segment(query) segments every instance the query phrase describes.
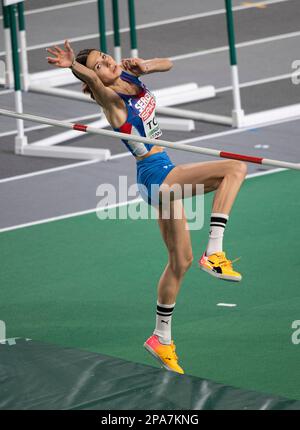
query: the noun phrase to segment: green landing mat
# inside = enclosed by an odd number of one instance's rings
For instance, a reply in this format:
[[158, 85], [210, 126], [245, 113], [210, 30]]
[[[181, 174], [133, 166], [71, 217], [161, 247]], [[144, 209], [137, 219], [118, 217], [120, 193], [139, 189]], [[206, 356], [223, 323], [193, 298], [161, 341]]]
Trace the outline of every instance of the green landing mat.
[[[205, 224], [203, 229], [191, 231], [195, 261], [185, 278], [177, 301], [172, 324], [172, 332], [181, 364], [186, 374], [249, 390], [300, 400], [300, 368], [299, 363], [300, 345], [293, 341], [297, 330], [291, 326], [294, 321], [300, 320], [300, 247], [299, 243], [300, 183], [299, 172], [286, 171], [252, 179], [245, 182], [235, 204], [225, 233], [224, 246], [229, 258], [242, 257], [234, 266], [244, 275], [241, 283], [221, 282], [198, 269], [197, 261], [207, 244], [212, 195], [205, 196]], [[95, 352], [142, 364], [157, 366], [156, 362], [141, 346], [154, 329], [156, 304], [156, 286], [167, 260], [167, 254], [155, 220], [99, 220], [94, 213], [21, 229], [0, 234], [1, 269], [0, 274], [0, 319], [6, 323], [6, 337], [29, 338], [48, 343]], [[235, 307], [218, 306], [219, 303], [235, 304]]]
[[0, 410], [165, 410], [217, 410], [300, 409], [300, 402], [233, 388], [195, 377], [176, 374], [148, 366], [127, 361], [108, 356], [70, 348], [64, 348], [49, 344], [22, 339], [10, 339], [4, 344], [0, 344]]

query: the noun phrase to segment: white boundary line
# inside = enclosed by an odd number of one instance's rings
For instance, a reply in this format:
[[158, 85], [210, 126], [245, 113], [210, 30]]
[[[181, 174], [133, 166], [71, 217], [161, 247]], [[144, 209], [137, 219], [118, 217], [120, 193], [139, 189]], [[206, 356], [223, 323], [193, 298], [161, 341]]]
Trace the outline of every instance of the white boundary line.
[[97, 212], [101, 212], [108, 209], [113, 209], [118, 207], [122, 207], [128, 205], [142, 202], [143, 200], [142, 198], [138, 198], [132, 200], [112, 205], [107, 206], [102, 208], [94, 208], [77, 212], [49, 218], [28, 223], [21, 224], [16, 226], [8, 227], [9, 228], [0, 229], [0, 233], [14, 230], [28, 227], [41, 224], [70, 218], [89, 214]]
[[14, 176], [6, 178], [0, 179], [0, 184], [22, 179], [27, 179], [28, 177], [32, 177], [46, 174], [74, 168], [97, 163], [100, 161], [97, 159], [91, 159], [93, 160], [84, 161], [67, 165], [65, 165], [57, 167], [47, 169], [33, 172], [21, 175]]
[[[279, 35], [267, 37], [266, 38], [254, 39], [249, 41], [237, 43], [236, 46], [237, 49], [241, 48], [250, 47], [248, 46], [258, 45], [291, 38], [298, 37], [300, 36], [300, 31], [296, 31], [298, 32], [284, 33]], [[225, 46], [223, 46], [211, 49], [198, 51], [190, 53], [178, 55], [169, 58], [173, 61], [176, 61], [195, 57], [213, 54], [216, 53], [225, 52], [229, 50], [229, 48], [226, 44]]]
[[[46, 223], [70, 218], [89, 214], [97, 212], [101, 212], [108, 209], [112, 209], [138, 203], [143, 202], [143, 198], [137, 198], [132, 200], [116, 204], [101, 208], [94, 208], [86, 210], [54, 217], [49, 218], [27, 223], [22, 224], [0, 229], [0, 233], [2, 233], [16, 230]], [[259, 172], [247, 175], [245, 179], [249, 179], [253, 178], [281, 172], [288, 169], [272, 169], [264, 172]]]
[[238, 304], [224, 303], [218, 303], [217, 306], [222, 307], [236, 307], [237, 305]]
[[4, 90], [0, 91], [0, 96], [3, 95], [14, 93], [14, 90], [12, 89], [6, 89], [8, 90]]
[[68, 3], [41, 8], [34, 9], [26, 11], [25, 10], [25, 15], [30, 15], [47, 12], [49, 11], [51, 12], [55, 10], [59, 10], [71, 7], [80, 6], [84, 6], [91, 3], [96, 3], [97, 0], [82, 0], [78, 1], [75, 1]]
[[[291, 77], [295, 75], [295, 70], [294, 72], [286, 74], [275, 76], [268, 78], [264, 78], [252, 81], [245, 82], [240, 84], [240, 88], [245, 88], [251, 86], [255, 86], [278, 81], [293, 78]], [[218, 93], [224, 92], [228, 91], [232, 89], [232, 86], [225, 86], [227, 87], [222, 87], [215, 90], [217, 94]]]
[[253, 173], [246, 176], [246, 179], [250, 179], [258, 177], [264, 176], [275, 173], [279, 173], [288, 170], [284, 168], [279, 168], [277, 169], [272, 169], [264, 171], [258, 172]]
[[[47, 7], [34, 9], [25, 11], [25, 16], [27, 16], [39, 13], [50, 12], [57, 10], [63, 9], [76, 6], [84, 6], [92, 3], [96, 3], [96, 0], [83, 0], [79, 1], [76, 1], [60, 5], [49, 6]], [[184, 20], [193, 19], [204, 17], [217, 14], [225, 13], [225, 9], [219, 9], [197, 14], [187, 15], [189, 16], [175, 18], [163, 21], [157, 21], [160, 22], [164, 22], [168, 23], [168, 21], [175, 22]], [[238, 10], [251, 9], [255, 7], [255, 5], [250, 5], [246, 5], [234, 6], [232, 10]], [[287, 2], [290, 0], [267, 0], [260, 2], [267, 5], [285, 2]], [[0, 15], [0, 19], [4, 19], [2, 15]]]
[[[97, 0], [79, 0], [81, 1], [76, 1], [60, 5], [56, 5], [42, 8], [38, 8], [26, 11], [25, 12], [25, 16], [33, 15], [35, 14], [63, 9], [65, 8], [77, 6], [83, 6], [90, 3], [96, 3]], [[1, 14], [0, 19], [0, 20], [4, 18]]]
[[[161, 26], [190, 20], [202, 18], [225, 13], [225, 8], [213, 11], [176, 18], [137, 25], [135, 29], [139, 30]], [[237, 48], [261, 43], [293, 37], [300, 32], [294, 32], [276, 36], [274, 36], [241, 43], [236, 45]], [[182, 59], [200, 55], [204, 55], [229, 50], [228, 46], [222, 46], [214, 49], [176, 56], [170, 57], [174, 62], [178, 59]], [[57, 40], [36, 45], [28, 46], [26, 51], [30, 51], [45, 48], [54, 45], [60, 45], [64, 43], [64, 40]], [[70, 43], [100, 38], [98, 33], [93, 33], [88, 35], [69, 38]], [[271, 4], [291, 1], [289, 0], [272, 0], [263, 2], [266, 4]], [[232, 9], [237, 10], [252, 9], [254, 6], [237, 6]], [[129, 26], [124, 28], [120, 29], [120, 33], [125, 33], [130, 31]], [[106, 31], [106, 36], [110, 36], [113, 35], [113, 30]], [[6, 55], [4, 51], [1, 51], [0, 56]]]

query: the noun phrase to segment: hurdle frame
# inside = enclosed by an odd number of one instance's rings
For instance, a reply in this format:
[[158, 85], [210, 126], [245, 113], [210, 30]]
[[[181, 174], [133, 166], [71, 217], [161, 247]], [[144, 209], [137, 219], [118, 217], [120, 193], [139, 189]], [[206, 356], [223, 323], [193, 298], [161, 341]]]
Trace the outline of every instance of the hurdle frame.
[[[18, 50], [18, 41], [16, 21], [15, 13], [16, 11], [16, 2], [13, 0], [4, 0], [3, 8], [6, 8], [8, 22], [9, 22], [10, 31], [10, 35], [12, 58], [13, 73], [14, 83], [14, 96], [15, 106], [16, 112], [21, 113], [23, 112], [23, 107], [21, 86], [20, 71], [19, 59]], [[20, 155], [23, 151], [28, 145], [28, 141], [24, 131], [24, 121], [21, 119], [17, 119], [17, 135], [15, 138], [15, 153]], [[20, 2], [20, 0], [15, 1]]]
[[[235, 39], [232, 0], [225, 0], [227, 29], [230, 61], [233, 101], [232, 117], [210, 114], [204, 112], [192, 111], [170, 107], [167, 103], [163, 104], [158, 103], [157, 110], [158, 114], [166, 115], [172, 118], [184, 118], [190, 121], [200, 121], [213, 122], [228, 126], [239, 128], [260, 125], [270, 122], [300, 116], [300, 104], [296, 104], [263, 111], [245, 115], [241, 101], [238, 66]], [[15, 4], [18, 12], [19, 31], [21, 50], [21, 65], [22, 73], [19, 73], [22, 79], [22, 89], [38, 92], [45, 94], [49, 94], [49, 90], [55, 90], [57, 96], [61, 90], [62, 97], [79, 100], [79, 94], [74, 91], [69, 91], [67, 95], [62, 89], [49, 89], [36, 85], [30, 83], [31, 77], [28, 72], [28, 68], [26, 50], [26, 37], [24, 13], [24, 0], [2, 0], [3, 6], [3, 11], [5, 39], [7, 55], [6, 61], [7, 65], [6, 78], [8, 86], [12, 85], [14, 80], [10, 68], [11, 49], [8, 48], [7, 41], [11, 36], [10, 26], [5, 4]], [[101, 49], [106, 50], [105, 13], [104, 4], [104, 0], [97, 0], [99, 15], [99, 24], [100, 40], [103, 45]], [[118, 4], [118, 0], [112, 0], [113, 10], [113, 17], [115, 32], [115, 44], [120, 44], [118, 15], [117, 10]], [[128, 6], [130, 22], [130, 27], [135, 28], [134, 0], [128, 0]], [[195, 98], [186, 102], [201, 100], [215, 96], [215, 89], [211, 86], [207, 94]], [[132, 54], [137, 45], [135, 32], [131, 32], [131, 42]], [[16, 97], [16, 111], [20, 110], [20, 88]], [[180, 104], [184, 103], [184, 99], [174, 97]], [[100, 17], [102, 17], [103, 22], [100, 26]], [[19, 142], [25, 142], [23, 136]], [[169, 100], [173, 98], [170, 91]], [[18, 151], [23, 153], [17, 144]], [[100, 119], [100, 124], [106, 123]], [[88, 101], [87, 96], [84, 101]], [[174, 93], [176, 95], [175, 86]]]
[[[19, 19], [22, 24], [22, 40], [20, 44], [22, 43], [21, 73], [24, 90], [33, 90], [35, 86], [39, 87], [39, 92], [42, 92], [43, 83], [47, 78], [47, 88], [53, 86], [58, 87], [61, 85], [76, 83], [78, 82], [76, 78], [65, 70], [56, 70], [36, 73], [28, 75], [28, 66], [25, 60], [27, 47], [26, 46], [26, 34], [25, 29], [24, 8], [19, 7], [18, 11], [21, 16]], [[136, 25], [134, 0], [128, 0], [128, 11], [130, 27], [130, 40], [131, 56], [138, 56]], [[97, 0], [98, 10], [98, 17], [100, 40], [100, 50], [107, 52], [105, 14], [105, 5], [104, 0]], [[116, 51], [115, 49], [116, 56], [120, 56], [120, 32], [118, 16], [118, 0], [111, 0], [112, 4], [114, 36]], [[216, 96], [215, 88], [211, 85], [199, 87], [196, 83], [192, 83], [198, 87], [197, 93], [199, 97], [193, 96], [192, 99], [180, 99], [181, 103], [187, 103], [196, 100], [208, 99]], [[172, 92], [170, 91], [170, 96], [177, 94], [177, 87], [172, 87]], [[72, 98], [71, 92], [68, 98]], [[23, 78], [23, 74], [28, 76]], [[18, 0], [22, 2], [26, 0]]]
[[[53, 95], [71, 99], [89, 102], [93, 102], [90, 98], [78, 92], [36, 85], [31, 83], [31, 76], [28, 71], [25, 23], [24, 10], [24, 0], [18, 0], [17, 6], [19, 30], [20, 42], [21, 47], [20, 56], [21, 68], [17, 67], [22, 79], [22, 86], [24, 91], [31, 91], [43, 94]], [[190, 83], [157, 91], [157, 97], [160, 93], [167, 94], [167, 96], [159, 98], [161, 106], [169, 106], [177, 103], [181, 103], [210, 98], [216, 95], [215, 88], [211, 86], [206, 86], [199, 88], [196, 83]], [[169, 130], [191, 131], [195, 129], [194, 121], [189, 114], [185, 113], [178, 120], [178, 114], [169, 109], [170, 115], [160, 118], [161, 128]], [[66, 141], [79, 137], [78, 133], [74, 132], [72, 133], [63, 133], [30, 144], [34, 149], [37, 156], [45, 155], [45, 146], [53, 146]], [[97, 0], [100, 41], [100, 49], [105, 52], [107, 51], [106, 35], [105, 4], [104, 0]], [[134, 0], [128, 0], [128, 10], [130, 25], [131, 56], [138, 56], [136, 30]], [[121, 55], [120, 36], [119, 25], [118, 0], [111, 0], [112, 2], [115, 54], [120, 60]], [[99, 114], [100, 119], [92, 124], [94, 126], [105, 127], [109, 125], [103, 117], [103, 113], [101, 110]], [[78, 158], [78, 149], [71, 151], [71, 147], [66, 147], [65, 156], [72, 159], [72, 152], [75, 158]], [[19, 144], [16, 148], [17, 153], [25, 155], [28, 154], [28, 148], [24, 146], [24, 151]], [[58, 147], [57, 155], [53, 151], [53, 156], [62, 156], [62, 150]], [[89, 157], [85, 148], [84, 153], [84, 157]], [[95, 151], [91, 151], [91, 156], [95, 158]], [[104, 157], [105, 160], [109, 155], [106, 150]], [[96, 153], [96, 155], [102, 159], [102, 154]], [[10, 0], [12, 4], [16, 4], [15, 0]], [[3, 6], [4, 13], [7, 9]], [[165, 111], [160, 112], [165, 116]], [[183, 91], [183, 88], [189, 90]], [[7, 26], [9, 30], [9, 22]]]
[[242, 107], [240, 92], [239, 76], [235, 38], [234, 22], [232, 0], [225, 0], [227, 23], [227, 28], [229, 48], [233, 96], [233, 109], [232, 113], [233, 125], [238, 128], [249, 127], [261, 125], [271, 122], [284, 120], [290, 118], [295, 118], [300, 116], [300, 103], [257, 112], [250, 114], [245, 114]]
[[[212, 98], [216, 96], [215, 88], [211, 85], [207, 85], [200, 87], [195, 83], [191, 83], [194, 87], [194, 91], [184, 94], [181, 90], [181, 85], [168, 88], [168, 98], [178, 100], [178, 104], [193, 102]], [[112, 6], [113, 31], [114, 39], [114, 54], [117, 62], [121, 60], [121, 40], [119, 24], [119, 0], [111, 0]], [[129, 21], [131, 57], [137, 57], [138, 53], [136, 27], [135, 10], [134, 0], [128, 0], [128, 11]], [[107, 52], [106, 30], [105, 11], [105, 0], [97, 0], [99, 20], [100, 48], [102, 51]], [[29, 90], [31, 91], [48, 94], [48, 87], [44, 88], [39, 82], [37, 83], [31, 82]], [[77, 94], [70, 91], [66, 96], [67, 98], [74, 99], [78, 99]], [[206, 115], [205, 117], [209, 122], [212, 118], [218, 120], [218, 115]], [[59, 75], [63, 76], [70, 75], [65, 71], [54, 71]], [[192, 121], [187, 114], [182, 114], [184, 115], [179, 117]], [[178, 117], [178, 112], [176, 116], [174, 112], [170, 111], [170, 117]], [[168, 122], [170, 127], [175, 123], [172, 119]], [[41, 80], [44, 72], [40, 74]], [[73, 82], [76, 83], [77, 81], [74, 77]], [[174, 105], [173, 100], [169, 105]], [[166, 101], [163, 106], [167, 105]], [[156, 92], [159, 93], [160, 89]]]
[[[225, 6], [228, 41], [233, 99], [233, 106], [231, 116], [226, 117], [218, 115], [209, 114], [205, 112], [197, 112], [188, 118], [187, 113], [182, 110], [170, 111], [169, 116], [181, 118], [187, 118], [195, 120], [213, 122], [238, 128], [260, 125], [276, 120], [282, 120], [290, 117], [292, 118], [300, 115], [300, 104], [290, 105], [262, 111], [249, 114], [245, 114], [242, 105], [240, 92], [239, 73], [235, 37], [234, 20], [232, 0], [224, 0]], [[57, 86], [57, 77], [61, 84], [76, 82], [75, 78], [70, 80], [70, 76], [62, 71], [55, 71], [57, 75], [50, 76], [48, 72], [42, 72], [34, 75], [30, 75], [30, 87], [39, 84], [47, 76], [51, 85]], [[137, 49], [136, 30], [134, 0], [128, 0], [128, 6], [130, 29], [131, 53], [135, 56], [134, 50]], [[106, 50], [106, 39], [104, 13], [100, 14], [100, 10], [104, 11], [104, 0], [97, 0], [98, 4], [99, 18], [99, 32], [103, 32], [99, 39], [103, 42], [103, 50]], [[9, 71], [9, 55], [7, 55], [7, 84], [11, 85], [12, 74]], [[26, 72], [26, 65], [23, 66], [23, 60], [21, 61], [22, 67], [22, 81], [26, 86], [26, 80], [23, 76]], [[120, 42], [118, 36], [119, 29], [116, 28], [116, 35], [115, 33], [116, 42]], [[26, 51], [25, 31], [23, 41], [24, 47], [23, 52]], [[100, 27], [100, 16], [104, 20]], [[111, 0], [117, 5], [118, 0]], [[7, 25], [7, 20], [4, 19], [4, 25]], [[7, 27], [5, 33], [8, 37]], [[209, 94], [207, 98], [211, 97]]]
[[244, 113], [241, 103], [241, 99], [239, 81], [239, 74], [237, 62], [237, 55], [235, 43], [235, 38], [234, 21], [232, 7], [232, 0], [225, 0], [226, 12], [227, 33], [228, 37], [229, 51], [230, 62], [231, 76], [233, 96], [232, 124], [233, 126], [237, 128], [241, 127], [243, 123]]
[[[20, 48], [22, 68], [22, 74], [23, 88], [27, 91], [31, 76], [29, 75], [28, 68], [28, 62], [26, 53], [27, 49], [26, 42], [25, 16], [24, 11], [24, 2], [27, 0], [0, 0], [2, 6], [3, 18], [4, 35], [6, 58], [6, 66], [7, 76], [5, 80], [5, 85], [10, 88], [13, 88], [13, 69], [10, 44], [9, 18], [4, 4], [9, 5], [16, 4], [18, 12]], [[102, 52], [107, 52], [107, 39], [105, 13], [105, 0], [97, 0], [98, 21], [99, 39], [99, 45]], [[138, 53], [135, 14], [135, 9], [134, 0], [128, 0], [128, 14], [130, 38], [131, 54], [132, 57], [137, 57]], [[112, 0], [113, 20], [113, 28], [115, 55], [120, 58], [120, 40], [119, 13], [118, 14], [119, 4], [119, 0]]]
[[14, 88], [13, 66], [12, 62], [11, 41], [9, 17], [9, 13], [7, 7], [4, 6], [4, 0], [1, 0], [1, 6], [3, 18], [3, 30], [4, 34], [5, 54], [5, 78], [3, 83], [4, 85], [5, 83], [8, 88]]
[[[28, 68], [26, 50], [26, 39], [24, 9], [24, 2], [19, 0], [17, 6], [20, 41], [21, 49], [20, 53], [22, 86], [24, 91], [29, 91], [89, 102], [93, 102], [90, 98], [80, 93], [73, 91], [31, 84], [31, 77], [28, 72]], [[163, 100], [161, 104], [164, 106], [182, 102], [191, 102], [195, 100], [205, 99], [215, 97], [215, 88], [211, 86], [206, 86], [199, 88], [196, 83], [191, 83], [186, 85], [182, 85], [161, 90], [162, 94], [168, 92], [167, 97], [159, 97], [159, 100]], [[195, 129], [194, 121], [187, 113], [178, 119], [178, 115], [171, 110], [169, 116], [164, 116], [160, 121], [162, 129], [186, 131], [190, 131]], [[53, 146], [74, 139], [78, 138], [79, 134], [75, 132], [71, 133], [69, 132], [46, 138], [30, 144], [34, 149], [37, 156], [45, 155], [45, 146]], [[128, 10], [130, 26], [131, 55], [138, 56], [136, 31], [134, 0], [128, 0]], [[100, 49], [105, 52], [107, 51], [105, 20], [105, 4], [104, 0], [97, 0], [100, 41]], [[118, 0], [111, 0], [112, 4], [115, 54], [120, 60], [121, 52], [120, 41]], [[53, 151], [53, 156], [72, 158], [72, 154], [78, 159], [78, 150], [68, 146], [64, 152], [59, 147], [56, 151], [57, 155]], [[103, 116], [103, 112], [101, 109], [99, 115], [99, 120], [92, 123], [93, 126], [105, 127], [109, 125]], [[19, 144], [16, 148], [16, 152], [24, 155], [28, 154], [28, 148], [24, 146], [24, 151]], [[89, 157], [85, 148], [83, 152], [84, 158]], [[109, 158], [109, 153], [105, 151], [104, 159]], [[91, 157], [95, 157], [94, 149], [91, 153]], [[96, 153], [99, 158], [103, 158], [102, 154]], [[181, 90], [188, 87], [189, 91]], [[11, 0], [12, 5], [17, 3]]]
[[[54, 147], [47, 147], [40, 145], [29, 144], [24, 132], [24, 121], [20, 117], [17, 121], [17, 135], [15, 138], [15, 153], [22, 155], [55, 157], [58, 158], [85, 159], [97, 159], [105, 161], [110, 158], [111, 154], [108, 149], [103, 149], [81, 148], [68, 146]], [[21, 86], [21, 79], [19, 59], [19, 53], [17, 29], [16, 14], [18, 3], [23, 3], [23, 0], [3, 0], [3, 6], [9, 20], [10, 28], [10, 34], [14, 83], [14, 90], [15, 106], [16, 112], [21, 113], [23, 112], [23, 106]], [[18, 25], [22, 28], [24, 27], [19, 15]], [[20, 14], [22, 16], [23, 8], [19, 8]]]

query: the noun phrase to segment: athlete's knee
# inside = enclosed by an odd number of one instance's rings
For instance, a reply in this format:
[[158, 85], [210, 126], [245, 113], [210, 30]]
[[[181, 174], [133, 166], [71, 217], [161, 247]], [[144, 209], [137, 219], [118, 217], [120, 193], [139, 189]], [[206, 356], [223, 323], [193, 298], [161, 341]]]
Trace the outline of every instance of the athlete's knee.
[[230, 173], [235, 175], [242, 179], [244, 179], [247, 173], [247, 164], [244, 162], [236, 160], [231, 160], [230, 163]]
[[240, 161], [238, 161], [239, 165], [238, 168], [239, 172], [244, 179], [247, 173], [247, 169], [248, 169], [247, 163]]
[[193, 256], [192, 252], [190, 252], [182, 256], [176, 258], [170, 258], [170, 266], [174, 274], [177, 278], [182, 278], [191, 266], [193, 262]]

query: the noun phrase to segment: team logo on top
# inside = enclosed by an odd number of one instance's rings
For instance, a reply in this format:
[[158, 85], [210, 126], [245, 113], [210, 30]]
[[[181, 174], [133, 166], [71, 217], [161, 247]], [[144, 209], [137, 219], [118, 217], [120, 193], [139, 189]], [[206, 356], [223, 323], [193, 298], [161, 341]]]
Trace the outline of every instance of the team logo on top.
[[158, 138], [162, 133], [155, 117], [155, 108], [156, 104], [154, 96], [149, 92], [147, 91], [143, 97], [141, 97], [135, 105], [135, 107], [139, 112], [139, 117], [142, 119], [144, 127], [146, 137], [153, 138]]
[[146, 94], [142, 97], [139, 100], [135, 105], [135, 108], [139, 111], [139, 115], [143, 121], [145, 121], [150, 117], [153, 112], [155, 108], [155, 100], [152, 94], [148, 92], [146, 92]]

